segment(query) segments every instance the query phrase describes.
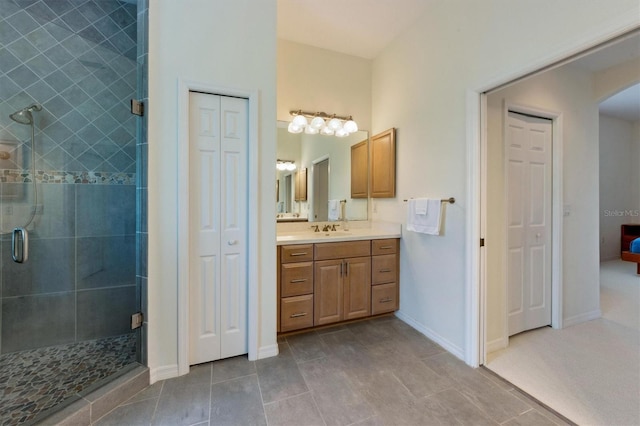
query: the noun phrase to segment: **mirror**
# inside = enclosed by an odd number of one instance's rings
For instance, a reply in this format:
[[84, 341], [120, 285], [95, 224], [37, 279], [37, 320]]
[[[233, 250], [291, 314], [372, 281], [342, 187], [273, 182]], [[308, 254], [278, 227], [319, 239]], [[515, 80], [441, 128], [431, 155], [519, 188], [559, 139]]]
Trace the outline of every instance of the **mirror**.
[[[279, 121], [277, 131], [277, 158], [282, 161], [292, 161], [296, 165], [294, 170], [276, 170], [276, 218], [278, 222], [331, 221], [341, 221], [343, 212], [340, 201], [344, 200], [344, 216], [350, 221], [367, 220], [368, 202], [367, 197], [351, 198], [352, 162], [352, 146], [368, 140], [368, 132], [361, 130], [343, 138], [332, 136], [300, 134], [292, 134], [287, 131], [288, 123]], [[368, 176], [368, 170], [360, 170], [359, 173]]]

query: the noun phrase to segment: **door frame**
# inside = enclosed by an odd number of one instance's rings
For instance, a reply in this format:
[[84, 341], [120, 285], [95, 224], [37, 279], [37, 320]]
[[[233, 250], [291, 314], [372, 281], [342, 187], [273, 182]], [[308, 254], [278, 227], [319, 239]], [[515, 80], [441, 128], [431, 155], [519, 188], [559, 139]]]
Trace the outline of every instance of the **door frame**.
[[[467, 91], [467, 135], [469, 179], [467, 193], [469, 202], [467, 244], [467, 292], [466, 307], [469, 314], [467, 327], [465, 359], [466, 363], [474, 367], [484, 364], [487, 352], [486, 325], [487, 284], [486, 279], [486, 247], [479, 244], [480, 239], [487, 239], [487, 244], [491, 243], [487, 233], [486, 218], [490, 210], [486, 199], [487, 189], [487, 147], [488, 143], [487, 128], [487, 96], [491, 89], [480, 93], [471, 91]], [[550, 111], [506, 101], [502, 112], [505, 120], [509, 110], [552, 119], [552, 253], [562, 253], [562, 213], [563, 209], [562, 180], [563, 159], [562, 154], [562, 113]], [[552, 259], [552, 327], [562, 329], [562, 255]], [[505, 323], [501, 344], [506, 347], [508, 343], [508, 330]], [[506, 298], [503, 307], [504, 321], [508, 320]], [[506, 276], [506, 266], [502, 276]]]
[[464, 359], [469, 366], [476, 367], [485, 363], [486, 353], [486, 272], [485, 247], [480, 245], [481, 238], [486, 237], [486, 223], [487, 205], [481, 194], [486, 192], [487, 98], [487, 93], [517, 82], [531, 76], [563, 65], [597, 50], [639, 30], [637, 23], [630, 23], [628, 19], [619, 18], [615, 21], [603, 22], [601, 27], [591, 29], [592, 37], [575, 43], [572, 47], [557, 47], [539, 60], [526, 66], [520, 66], [504, 70], [502, 74], [466, 90], [466, 141], [467, 183], [466, 187], [467, 211], [465, 225], [467, 230], [465, 245], [466, 270], [465, 285], [465, 312], [467, 313], [465, 329], [465, 346]]
[[[203, 82], [178, 78], [178, 123], [177, 136], [178, 140], [177, 157], [177, 180], [178, 184], [177, 201], [178, 225], [177, 270], [178, 287], [177, 302], [178, 320], [177, 341], [177, 352], [178, 375], [188, 374], [189, 370], [189, 264], [188, 260], [189, 252], [188, 238], [180, 238], [189, 234], [189, 144], [183, 141], [189, 141], [189, 91], [196, 91], [210, 94], [248, 99], [248, 211], [259, 212], [258, 197], [259, 143], [259, 94], [257, 90], [238, 89], [211, 85]], [[247, 294], [247, 339], [249, 360], [257, 360], [259, 353], [259, 323], [258, 248], [258, 214], [249, 214], [247, 222], [247, 275], [248, 279]]]

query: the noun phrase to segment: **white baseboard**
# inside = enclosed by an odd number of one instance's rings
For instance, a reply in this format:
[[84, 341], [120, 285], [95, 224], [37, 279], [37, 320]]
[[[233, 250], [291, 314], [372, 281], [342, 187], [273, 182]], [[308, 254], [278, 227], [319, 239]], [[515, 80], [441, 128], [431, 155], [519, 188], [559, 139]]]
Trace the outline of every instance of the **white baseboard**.
[[158, 381], [177, 377], [179, 376], [178, 367], [177, 363], [174, 365], [170, 365], [150, 368], [150, 385]]
[[395, 314], [398, 318], [412, 327], [457, 357], [464, 362], [464, 350], [441, 336], [437, 333], [429, 328], [419, 323], [414, 319], [401, 311], [397, 311]]
[[260, 347], [258, 350], [258, 359], [262, 359], [271, 357], [276, 356], [279, 354], [278, 344], [276, 342], [276, 344], [265, 346]]
[[508, 337], [504, 338], [505, 337], [500, 337], [500, 338], [487, 342], [486, 343], [486, 353], [488, 354], [508, 347]]
[[600, 318], [602, 315], [600, 309], [598, 309], [593, 311], [573, 316], [573, 317], [564, 318], [563, 323], [563, 328], [571, 326], [582, 323], [588, 321]]

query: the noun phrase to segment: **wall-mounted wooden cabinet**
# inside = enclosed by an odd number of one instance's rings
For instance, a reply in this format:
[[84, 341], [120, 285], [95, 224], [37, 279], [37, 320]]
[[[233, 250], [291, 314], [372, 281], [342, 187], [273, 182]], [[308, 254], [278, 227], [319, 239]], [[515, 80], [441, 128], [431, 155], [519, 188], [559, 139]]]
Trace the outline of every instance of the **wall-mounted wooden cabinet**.
[[368, 146], [367, 139], [352, 146], [351, 147], [351, 198], [368, 198]]
[[294, 201], [307, 201], [307, 168], [301, 168], [295, 175], [295, 192]]
[[396, 155], [395, 142], [395, 127], [376, 135], [371, 138], [371, 198], [395, 198]]

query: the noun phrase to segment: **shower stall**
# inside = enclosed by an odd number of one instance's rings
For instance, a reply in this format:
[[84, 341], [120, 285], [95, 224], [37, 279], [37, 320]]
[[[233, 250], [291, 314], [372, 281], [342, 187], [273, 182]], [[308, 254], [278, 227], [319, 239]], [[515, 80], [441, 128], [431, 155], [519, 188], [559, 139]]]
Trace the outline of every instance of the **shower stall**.
[[130, 99], [146, 99], [147, 26], [148, 0], [0, 0], [0, 424], [27, 424], [37, 420], [136, 365], [146, 364], [144, 327], [132, 329], [132, 316], [146, 310], [146, 119], [130, 113]]

